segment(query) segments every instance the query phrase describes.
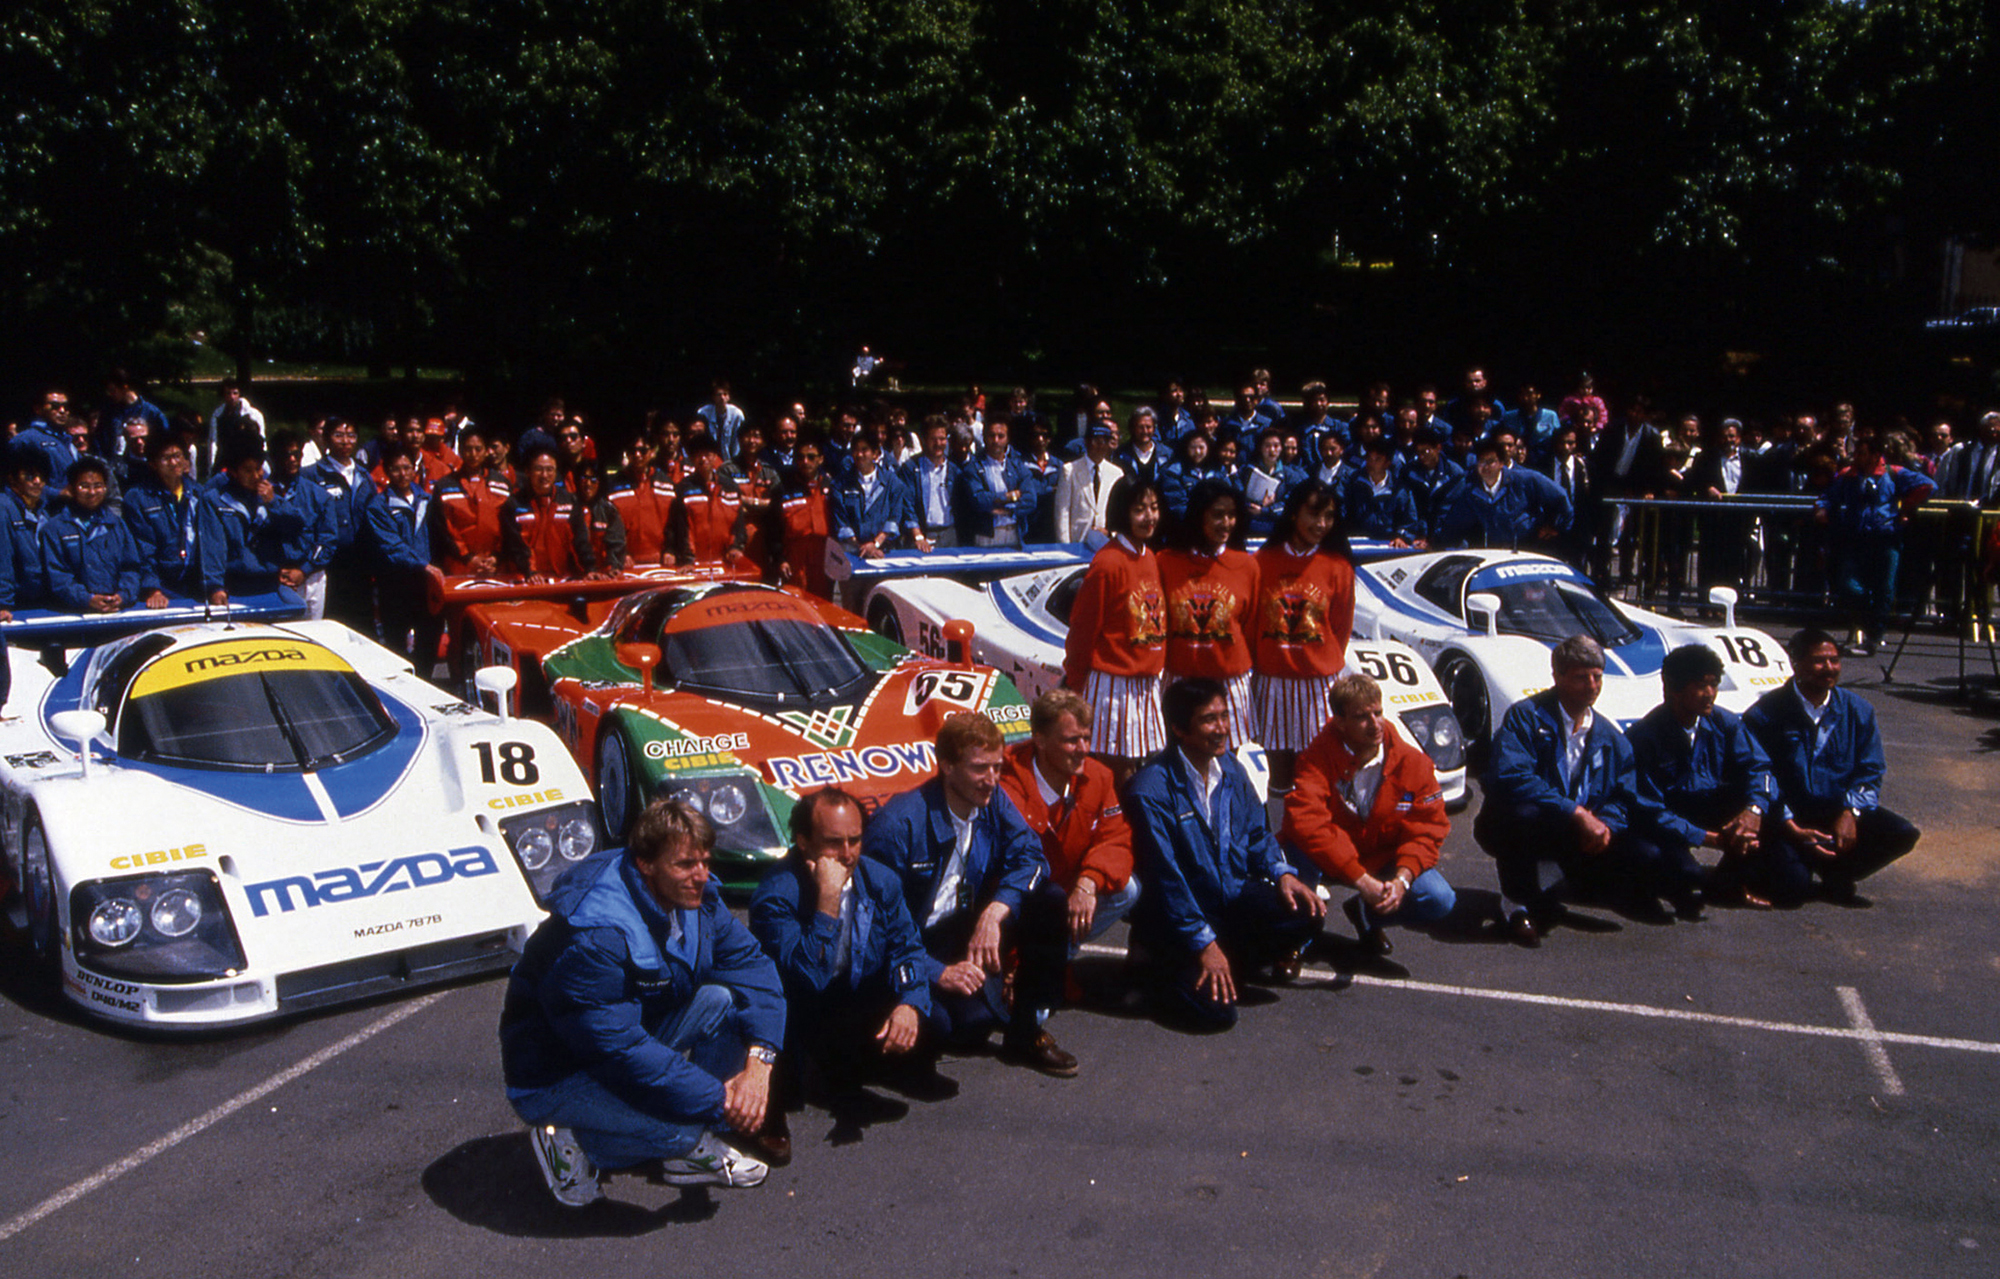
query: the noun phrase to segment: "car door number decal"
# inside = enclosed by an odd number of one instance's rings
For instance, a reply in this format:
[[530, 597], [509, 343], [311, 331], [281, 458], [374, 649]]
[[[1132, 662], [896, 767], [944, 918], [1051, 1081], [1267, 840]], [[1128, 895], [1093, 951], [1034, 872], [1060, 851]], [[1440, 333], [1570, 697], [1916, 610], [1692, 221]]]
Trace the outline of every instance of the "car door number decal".
[[1360, 650], [1356, 657], [1367, 674], [1378, 681], [1387, 680], [1405, 686], [1417, 686], [1420, 682], [1419, 674], [1407, 656], [1399, 651], [1386, 654], [1371, 650]]

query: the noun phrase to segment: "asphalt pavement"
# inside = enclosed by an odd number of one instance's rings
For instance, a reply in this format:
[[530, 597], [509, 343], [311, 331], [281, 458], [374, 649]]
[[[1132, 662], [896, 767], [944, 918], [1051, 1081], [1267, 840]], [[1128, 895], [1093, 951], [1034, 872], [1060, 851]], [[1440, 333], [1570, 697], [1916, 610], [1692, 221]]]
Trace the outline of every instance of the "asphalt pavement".
[[[679, 1191], [615, 1178], [608, 1202], [574, 1212], [551, 1201], [501, 1091], [495, 1031], [504, 982], [484, 980], [195, 1042], [127, 1036], [92, 1026], [32, 994], [10, 949], [0, 987], [0, 1272], [13, 1277], [129, 1274], [430, 1276], [668, 1272], [977, 1275], [1992, 1275], [2000, 1272], [2000, 973], [1994, 751], [2000, 751], [2000, 683], [1975, 648], [1971, 701], [1958, 697], [1954, 647], [1933, 637], [1916, 643], [1889, 686], [1877, 661], [1848, 660], [1847, 682], [1876, 705], [1890, 757], [1886, 802], [1925, 828], [1916, 853], [1863, 884], [1866, 907], [1711, 911], [1704, 922], [1647, 925], [1594, 909], [1529, 952], [1474, 926], [1434, 936], [1398, 932], [1390, 961], [1332, 945], [1301, 982], [1246, 1010], [1235, 1032], [1205, 1039], [1164, 1030], [1114, 999], [1123, 929], [1082, 962], [1099, 1006], [1064, 1011], [1050, 1027], [1083, 1062], [1078, 1079], [1055, 1081], [981, 1057], [946, 1059], [963, 1095], [868, 1128], [837, 1126], [817, 1108], [794, 1118], [797, 1158], [756, 1191]], [[1457, 818], [1442, 867], [1474, 911], [1492, 898], [1492, 865], [1471, 843], [1471, 809]]]

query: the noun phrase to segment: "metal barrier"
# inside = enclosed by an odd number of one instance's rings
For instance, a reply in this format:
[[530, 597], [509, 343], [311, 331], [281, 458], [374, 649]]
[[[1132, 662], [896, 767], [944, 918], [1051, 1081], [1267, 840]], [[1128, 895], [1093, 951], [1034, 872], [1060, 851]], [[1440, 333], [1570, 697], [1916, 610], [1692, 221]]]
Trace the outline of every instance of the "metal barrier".
[[[1816, 521], [1812, 497], [1756, 495], [1704, 500], [1655, 499], [1603, 500], [1593, 530], [1595, 565], [1600, 571], [1630, 555], [1628, 598], [1654, 608], [1696, 604], [1713, 584], [1735, 586], [1748, 607], [1777, 615], [1820, 616], [1837, 611], [1831, 530]], [[1965, 640], [1992, 641], [1993, 585], [1982, 572], [1981, 551], [2000, 515], [1963, 500], [1929, 501], [1918, 508], [1904, 534], [1897, 580], [1897, 615], [1903, 625], [1944, 624]], [[1617, 545], [1607, 544], [1617, 506], [1626, 508], [1626, 527]]]

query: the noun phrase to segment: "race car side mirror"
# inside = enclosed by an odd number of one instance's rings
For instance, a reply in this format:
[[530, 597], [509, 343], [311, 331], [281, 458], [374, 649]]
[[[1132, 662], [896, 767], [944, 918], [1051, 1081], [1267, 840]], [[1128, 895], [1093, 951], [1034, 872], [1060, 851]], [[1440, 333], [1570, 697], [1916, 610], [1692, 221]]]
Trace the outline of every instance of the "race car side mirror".
[[1474, 629], [1483, 628], [1488, 636], [1498, 636], [1498, 617], [1501, 607], [1501, 600], [1497, 595], [1482, 592], [1470, 596], [1467, 600], [1467, 609], [1470, 622]]
[[616, 655], [620, 663], [626, 666], [637, 668], [641, 674], [643, 692], [650, 697], [654, 691], [654, 670], [662, 659], [662, 652], [657, 645], [639, 642], [619, 644]]
[[49, 721], [57, 737], [77, 741], [82, 765], [82, 775], [86, 781], [90, 778], [92, 769], [90, 744], [105, 730], [107, 723], [106, 716], [95, 710], [79, 709], [55, 713]]
[[973, 662], [972, 647], [975, 629], [971, 622], [961, 619], [955, 619], [943, 625], [942, 632], [947, 660], [970, 666]]
[[495, 695], [496, 712], [504, 723], [509, 717], [508, 696], [518, 684], [518, 673], [510, 666], [497, 665], [480, 668], [475, 674], [474, 683], [482, 702], [488, 694]]
[[1710, 604], [1721, 607], [1724, 612], [1724, 626], [1730, 630], [1736, 627], [1736, 608], [1739, 598], [1738, 593], [1734, 588], [1719, 585], [1710, 589], [1708, 599]]

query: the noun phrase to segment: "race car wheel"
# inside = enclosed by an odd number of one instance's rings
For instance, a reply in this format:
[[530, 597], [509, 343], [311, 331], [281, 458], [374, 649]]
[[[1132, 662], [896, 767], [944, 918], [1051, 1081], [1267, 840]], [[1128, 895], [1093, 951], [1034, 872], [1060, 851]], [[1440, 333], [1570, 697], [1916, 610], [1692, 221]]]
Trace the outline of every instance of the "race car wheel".
[[1487, 738], [1491, 730], [1488, 692], [1483, 674], [1472, 659], [1461, 654], [1454, 654], [1446, 658], [1438, 667], [1437, 675], [1468, 742], [1482, 741]]
[[607, 840], [615, 843], [623, 841], [633, 821], [643, 806], [630, 749], [622, 733], [613, 729], [604, 736], [597, 754], [597, 790], [600, 809]]
[[871, 630], [897, 644], [908, 647], [897, 612], [892, 601], [885, 597], [878, 596], [868, 606], [867, 621]]
[[24, 897], [28, 938], [36, 961], [46, 975], [54, 975], [59, 969], [60, 929], [53, 872], [50, 862], [46, 834], [38, 814], [31, 808], [23, 819], [20, 891]]

